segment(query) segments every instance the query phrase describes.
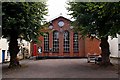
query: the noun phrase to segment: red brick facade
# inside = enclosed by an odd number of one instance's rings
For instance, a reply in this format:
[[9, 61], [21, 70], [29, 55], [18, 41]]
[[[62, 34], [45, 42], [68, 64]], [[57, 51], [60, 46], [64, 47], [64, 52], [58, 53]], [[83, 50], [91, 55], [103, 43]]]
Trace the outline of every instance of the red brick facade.
[[[44, 40], [45, 39], [44, 36], [40, 36], [39, 39], [40, 41], [41, 39], [41, 43], [39, 44], [37, 44], [37, 48], [40, 47], [42, 47], [42, 53], [38, 53], [38, 52], [37, 50], [37, 55], [42, 56], [60, 56], [75, 57], [86, 57], [88, 53], [95, 54], [93, 53], [100, 54], [99, 43], [101, 42], [97, 39], [93, 39], [93, 40], [89, 38], [83, 39], [80, 38], [80, 36], [82, 35], [78, 34], [78, 48], [76, 49], [74, 49], [74, 44], [75, 46], [74, 39], [74, 33], [75, 33], [71, 27], [71, 21], [61, 16], [53, 20], [46, 26], [44, 28], [42, 31], [44, 32], [48, 32], [49, 45], [49, 49], [51, 49], [51, 51], [45, 51], [45, 46], [47, 46]], [[53, 45], [53, 34], [54, 36], [53, 32], [56, 31], [57, 31], [59, 35], [58, 43], [59, 47], [56, 49], [59, 51], [54, 52]], [[64, 32], [67, 31], [69, 32], [69, 46], [68, 48], [66, 47], [65, 49]], [[63, 21], [64, 23], [64, 24], [61, 28], [58, 24], [59, 21]], [[50, 24], [51, 25], [54, 27], [51, 29], [49, 29]], [[32, 53], [34, 54], [33, 52], [36, 52], [33, 50]], [[76, 52], [73, 50], [77, 50]], [[66, 50], [67, 52], [64, 51]]]

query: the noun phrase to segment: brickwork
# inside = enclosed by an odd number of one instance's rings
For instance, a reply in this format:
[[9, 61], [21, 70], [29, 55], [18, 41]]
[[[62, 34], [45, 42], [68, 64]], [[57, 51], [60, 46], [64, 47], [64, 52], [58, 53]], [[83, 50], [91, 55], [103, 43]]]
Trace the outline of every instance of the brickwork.
[[[81, 35], [78, 36], [78, 40], [79, 48], [78, 52], [74, 52], [73, 49], [73, 33], [74, 35], [73, 29], [70, 28], [71, 24], [71, 21], [63, 17], [59, 17], [51, 21], [52, 23], [53, 28], [51, 29], [47, 28], [49, 27], [49, 23], [47, 26], [48, 27], [44, 27], [46, 28], [40, 31], [47, 32], [49, 33], [49, 49], [51, 48], [52, 50], [53, 46], [53, 31], [58, 31], [59, 33], [59, 52], [55, 53], [56, 52], [50, 52], [52, 51], [46, 52], [44, 50], [44, 37], [42, 36], [41, 35], [38, 39], [42, 41], [37, 47], [41, 46], [42, 48], [42, 54], [39, 54], [39, 56], [66, 56], [75, 57], [73, 56], [77, 57], [75, 56], [82, 57], [86, 57], [88, 53], [95, 54], [93, 53], [100, 54], [99, 43], [101, 42], [97, 39], [94, 39], [92, 40], [89, 38], [84, 39], [80, 38]], [[64, 52], [64, 45], [63, 47], [64, 43], [64, 31], [68, 30], [66, 31], [68, 31], [70, 36], [69, 37], [70, 43], [69, 41], [70, 45], [69, 43], [70, 47], [69, 52]], [[64, 26], [60, 27], [58, 26], [58, 22], [62, 20], [64, 22]]]
[[94, 39], [86, 38], [85, 41], [85, 50], [86, 56], [88, 53], [93, 54], [100, 55], [101, 51], [100, 53], [100, 48], [99, 47], [100, 41], [98, 39]]

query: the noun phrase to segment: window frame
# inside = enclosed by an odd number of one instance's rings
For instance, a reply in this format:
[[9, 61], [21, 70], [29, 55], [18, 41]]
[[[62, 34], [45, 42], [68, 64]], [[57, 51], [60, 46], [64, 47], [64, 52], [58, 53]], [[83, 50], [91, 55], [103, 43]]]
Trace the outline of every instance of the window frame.
[[[73, 51], [74, 53], [78, 53], [79, 51], [79, 42], [78, 37], [78, 33], [75, 33], [73, 35]], [[77, 34], [77, 36], [75, 35]]]
[[53, 45], [52, 52], [54, 53], [58, 53], [59, 51], [59, 33], [56, 29], [53, 33]]
[[[63, 52], [66, 53], [70, 53], [70, 35], [69, 31], [65, 30], [67, 31], [64, 31], [63, 36], [63, 49], [64, 47]], [[66, 34], [67, 32], [67, 36]]]
[[[44, 35], [44, 52], [49, 52], [49, 33], [47, 31]], [[46, 37], [46, 35], [47, 35], [47, 36]]]

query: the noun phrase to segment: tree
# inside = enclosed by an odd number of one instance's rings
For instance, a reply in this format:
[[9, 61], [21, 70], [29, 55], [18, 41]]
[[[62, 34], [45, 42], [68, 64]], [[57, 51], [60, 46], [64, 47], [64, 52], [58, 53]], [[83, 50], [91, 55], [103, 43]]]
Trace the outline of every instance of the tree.
[[117, 37], [117, 34], [120, 34], [120, 2], [98, 2], [100, 3], [96, 2], [70, 2], [68, 3], [69, 7], [67, 9], [71, 12], [70, 15], [72, 15], [75, 20], [74, 23], [75, 26], [78, 26], [73, 28], [75, 28], [75, 30], [77, 30], [81, 31], [81, 32], [83, 36], [87, 36], [91, 37], [94, 33], [95, 36], [94, 37], [98, 36], [101, 40], [100, 46], [101, 48], [102, 64], [106, 65], [110, 64], [109, 55], [110, 55], [109, 44], [107, 40], [108, 40], [108, 36]]
[[19, 65], [19, 61], [17, 59], [17, 53], [19, 52], [19, 48], [17, 40], [19, 38], [25, 39], [25, 40], [29, 41], [33, 40], [32, 41], [36, 42], [37, 38], [40, 34], [40, 32], [38, 32], [38, 31], [41, 26], [41, 24], [44, 20], [44, 15], [48, 14], [47, 13], [46, 3], [44, 2], [3, 2], [2, 5], [2, 33], [3, 37], [8, 38], [9, 38], [9, 43], [10, 59], [10, 63], [9, 67], [13, 67]]

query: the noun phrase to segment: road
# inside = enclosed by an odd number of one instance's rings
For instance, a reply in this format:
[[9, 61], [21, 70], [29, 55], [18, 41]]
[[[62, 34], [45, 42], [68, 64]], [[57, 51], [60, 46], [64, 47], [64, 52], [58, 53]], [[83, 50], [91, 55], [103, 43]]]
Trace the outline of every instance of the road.
[[44, 59], [42, 60], [21, 60], [20, 62], [22, 66], [21, 68], [12, 69], [8, 69], [8, 64], [3, 64], [2, 67], [2, 77], [5, 78], [111, 78], [109, 79], [113, 78], [117, 78], [119, 77], [118, 74], [118, 69], [117, 62], [114, 60], [110, 61], [113, 62], [114, 66], [105, 67], [101, 67], [98, 65], [94, 63], [87, 63], [87, 59]]

